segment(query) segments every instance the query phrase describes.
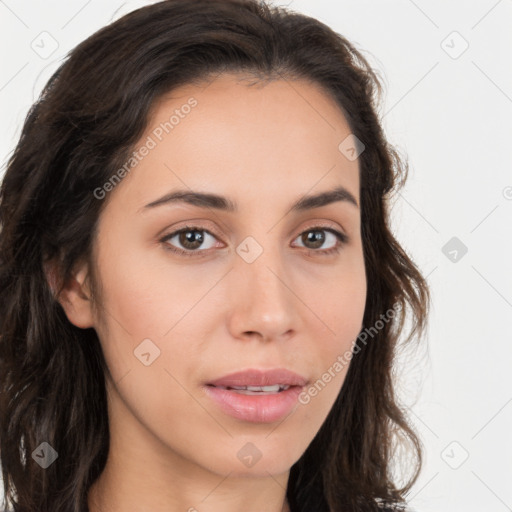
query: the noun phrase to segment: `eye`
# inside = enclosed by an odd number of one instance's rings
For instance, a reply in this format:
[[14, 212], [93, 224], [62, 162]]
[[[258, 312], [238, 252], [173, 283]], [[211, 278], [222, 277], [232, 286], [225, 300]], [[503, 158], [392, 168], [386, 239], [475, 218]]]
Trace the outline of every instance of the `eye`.
[[[160, 241], [166, 243], [168, 249], [179, 254], [190, 255], [196, 255], [189, 253], [196, 252], [203, 252], [198, 250], [209, 238], [211, 239], [210, 243], [208, 247], [203, 247], [203, 251], [209, 249], [215, 245], [211, 243], [212, 240], [214, 242], [216, 238], [207, 230], [197, 227], [188, 227], [188, 226], [163, 237]], [[179, 244], [182, 247], [177, 247], [171, 242], [176, 239], [175, 243]]]
[[[331, 228], [316, 226], [305, 231], [299, 235], [296, 240], [300, 239], [305, 248], [310, 249], [309, 254], [316, 252], [324, 255], [339, 252], [343, 245], [348, 242], [348, 238], [345, 234]], [[319, 250], [325, 243], [329, 247]]]
[[[210, 252], [209, 250], [215, 246], [216, 237], [207, 230], [197, 226], [187, 226], [163, 237], [160, 241], [165, 244], [165, 248], [180, 255], [200, 257]], [[330, 227], [316, 226], [301, 233], [296, 239], [300, 239], [303, 247], [308, 250], [308, 254], [313, 255], [326, 255], [339, 252], [344, 244], [348, 242], [348, 236]], [[326, 243], [328, 247], [321, 249]], [[209, 240], [206, 247], [203, 245]]]

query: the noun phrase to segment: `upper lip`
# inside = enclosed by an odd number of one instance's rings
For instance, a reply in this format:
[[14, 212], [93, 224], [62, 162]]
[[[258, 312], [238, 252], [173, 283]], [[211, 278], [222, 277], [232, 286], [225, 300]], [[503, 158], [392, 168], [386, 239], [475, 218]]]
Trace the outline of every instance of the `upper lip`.
[[235, 386], [268, 386], [273, 385], [304, 386], [307, 384], [307, 379], [299, 374], [283, 368], [267, 370], [255, 369], [250, 369], [229, 374], [207, 383], [209, 385], [226, 387]]

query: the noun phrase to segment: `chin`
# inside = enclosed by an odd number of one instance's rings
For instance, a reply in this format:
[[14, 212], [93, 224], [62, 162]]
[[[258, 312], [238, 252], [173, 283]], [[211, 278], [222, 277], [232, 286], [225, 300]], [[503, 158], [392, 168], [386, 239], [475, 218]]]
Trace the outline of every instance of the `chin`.
[[247, 477], [268, 478], [269, 474], [276, 475], [287, 473], [308, 447], [293, 441], [289, 436], [280, 436], [277, 431], [270, 434], [266, 433], [260, 436], [244, 436], [231, 438], [227, 446], [223, 446], [219, 451], [210, 452], [211, 459], [202, 463], [213, 472], [224, 475], [229, 474], [230, 478], [237, 477], [243, 478]]

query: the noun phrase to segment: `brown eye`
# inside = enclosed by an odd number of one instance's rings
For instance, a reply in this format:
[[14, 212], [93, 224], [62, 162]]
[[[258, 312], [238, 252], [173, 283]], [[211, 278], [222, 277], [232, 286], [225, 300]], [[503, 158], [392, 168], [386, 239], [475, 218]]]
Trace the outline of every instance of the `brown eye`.
[[[161, 241], [170, 246], [169, 248], [174, 251], [183, 253], [192, 252], [202, 252], [214, 246], [216, 238], [206, 230], [193, 227], [186, 227], [170, 234], [164, 237]], [[205, 248], [204, 244], [209, 238], [211, 239], [210, 243]]]
[[189, 230], [187, 231], [183, 231], [178, 234], [178, 240], [181, 245], [186, 249], [192, 250], [200, 248], [200, 247], [204, 241], [204, 235], [202, 231], [194, 230]]
[[[336, 252], [342, 244], [348, 242], [348, 237], [344, 234], [330, 228], [320, 227], [316, 227], [305, 231], [299, 235], [303, 247], [317, 252], [321, 254], [324, 253]], [[327, 247], [324, 246], [325, 243]]]
[[313, 230], [305, 232], [300, 236], [302, 241], [307, 247], [315, 249], [321, 248], [324, 243], [326, 238], [325, 234], [323, 230]]

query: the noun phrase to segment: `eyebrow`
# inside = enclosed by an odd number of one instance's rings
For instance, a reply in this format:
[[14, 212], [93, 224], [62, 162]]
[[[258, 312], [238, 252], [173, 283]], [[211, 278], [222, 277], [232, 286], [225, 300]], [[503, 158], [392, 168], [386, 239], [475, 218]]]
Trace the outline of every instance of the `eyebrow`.
[[[167, 194], [152, 202], [144, 206], [143, 210], [151, 209], [158, 206], [181, 202], [204, 208], [209, 208], [234, 213], [238, 211], [237, 203], [228, 198], [217, 194], [199, 192], [187, 190], [177, 190]], [[339, 186], [331, 190], [312, 195], [302, 197], [291, 206], [290, 211], [294, 212], [298, 212], [321, 207], [337, 202], [346, 202], [352, 204], [357, 208], [359, 208], [357, 201], [353, 195], [344, 186]]]

